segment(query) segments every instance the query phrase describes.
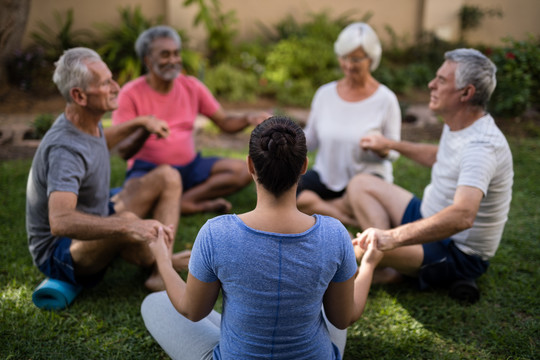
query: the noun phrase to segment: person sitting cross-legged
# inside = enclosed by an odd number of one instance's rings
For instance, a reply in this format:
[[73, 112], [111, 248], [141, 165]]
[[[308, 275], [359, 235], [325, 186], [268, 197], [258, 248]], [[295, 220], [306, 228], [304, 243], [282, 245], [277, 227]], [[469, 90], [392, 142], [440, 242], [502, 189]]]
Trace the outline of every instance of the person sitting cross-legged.
[[[67, 103], [65, 109], [42, 139], [34, 157], [28, 179], [26, 203], [26, 225], [29, 249], [35, 265], [48, 277], [68, 282], [75, 285], [92, 286], [101, 280], [109, 264], [119, 256], [132, 263], [153, 270], [144, 285], [152, 291], [163, 289], [163, 282], [155, 266], [155, 259], [148, 246], [149, 242], [158, 236], [158, 229], [163, 228], [165, 238], [172, 250], [179, 218], [179, 205], [181, 194], [181, 181], [176, 171], [168, 166], [160, 166], [139, 179], [126, 185], [113, 199], [109, 199], [110, 166], [109, 151], [120, 141], [139, 129], [161, 136], [167, 136], [163, 122], [148, 118], [104, 129], [101, 123], [102, 115], [117, 108], [118, 84], [113, 80], [111, 72], [95, 51], [85, 48], [75, 48], [66, 51], [57, 62], [53, 79]], [[170, 255], [175, 270], [185, 270], [189, 259], [189, 251]]]
[[359, 174], [348, 184], [347, 201], [363, 231], [354, 241], [362, 247], [376, 240], [379, 249], [384, 251], [384, 255], [375, 274], [374, 283], [399, 281], [405, 275], [417, 278], [421, 288], [440, 285], [450, 285], [458, 281], [474, 280], [485, 272], [500, 243], [509, 210], [512, 195], [513, 173], [512, 155], [505, 137], [486, 110], [489, 98], [496, 86], [496, 66], [485, 56], [475, 49], [456, 49], [445, 54], [445, 60], [433, 80], [429, 83], [430, 95], [429, 107], [445, 121], [439, 145], [390, 140], [373, 134], [362, 141], [364, 147], [378, 151], [395, 150], [421, 164], [431, 167], [431, 183], [425, 188], [422, 201], [402, 187]]
[[265, 112], [250, 112], [239, 115], [226, 113], [204, 84], [194, 77], [181, 74], [181, 41], [177, 31], [167, 26], [155, 26], [141, 33], [136, 42], [135, 47], [137, 54], [145, 65], [148, 73], [124, 85], [119, 94], [119, 107], [113, 114], [113, 124], [119, 124], [136, 120], [142, 117], [155, 117], [167, 123], [171, 134], [166, 138], [160, 138], [141, 128], [118, 146], [119, 154], [128, 161], [127, 182], [143, 175], [160, 165], [167, 164], [178, 170], [182, 178], [183, 192], [181, 203], [181, 213], [185, 215], [202, 212], [230, 212], [232, 205], [223, 197], [238, 191], [248, 185], [252, 180], [242, 161], [237, 159], [214, 157], [203, 157], [196, 151], [194, 135], [195, 120], [199, 114], [205, 115], [225, 133], [235, 133], [249, 126], [256, 125], [271, 115]]
[[[359, 267], [355, 260], [353, 245], [345, 227], [336, 219], [320, 215], [310, 216], [298, 210], [296, 203], [296, 190], [300, 176], [307, 168], [307, 150], [303, 130], [288, 118], [273, 116], [256, 127], [251, 134], [247, 166], [256, 184], [257, 202], [254, 210], [238, 215], [222, 215], [208, 221], [201, 229], [194, 244], [186, 283], [174, 270], [166, 243], [162, 236], [150, 243], [167, 290], [148, 295], [142, 303], [141, 311], [146, 327], [169, 356], [174, 359], [236, 359], [259, 358], [288, 359], [340, 359], [344, 351], [346, 339], [346, 328], [360, 317], [365, 306], [374, 270], [382, 255], [374, 243], [369, 245]], [[213, 309], [221, 289], [223, 296], [223, 309], [222, 316]]]

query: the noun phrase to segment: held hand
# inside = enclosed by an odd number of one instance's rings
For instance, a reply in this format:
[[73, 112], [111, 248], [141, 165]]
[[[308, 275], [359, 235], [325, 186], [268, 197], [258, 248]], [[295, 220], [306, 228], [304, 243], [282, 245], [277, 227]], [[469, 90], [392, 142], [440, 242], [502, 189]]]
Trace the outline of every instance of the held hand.
[[389, 147], [388, 140], [383, 136], [379, 133], [372, 133], [363, 137], [360, 141], [360, 145], [363, 150], [370, 150], [376, 153], [381, 157], [387, 157], [390, 149]]
[[358, 246], [366, 252], [369, 244], [373, 242], [377, 243], [377, 249], [384, 251], [391, 250], [397, 246], [389, 230], [384, 230], [373, 228], [368, 228], [362, 233], [357, 235], [357, 238], [353, 239], [353, 245]]
[[362, 259], [362, 263], [371, 264], [376, 266], [381, 260], [382, 259], [384, 255], [383, 251], [379, 250], [378, 248], [377, 239], [375, 238], [371, 238], [367, 244], [367, 248], [364, 255]]
[[146, 220], [138, 219], [130, 222], [128, 236], [136, 241], [143, 242], [149, 242], [155, 239], [158, 233], [158, 229], [163, 226], [164, 235], [167, 242], [172, 244], [174, 240], [174, 235], [171, 227], [166, 227], [158, 221], [150, 219]]
[[171, 254], [171, 245], [169, 240], [167, 240], [166, 232], [163, 227], [160, 226], [158, 229], [157, 237], [154, 237], [148, 244], [151, 251], [155, 258], [157, 263], [161, 263], [166, 262], [172, 265]]
[[159, 138], [165, 138], [169, 136], [169, 127], [167, 122], [159, 119], [153, 116], [145, 116], [145, 129], [152, 134], [156, 134]]
[[265, 120], [272, 116], [273, 115], [267, 112], [250, 112], [245, 115], [247, 121], [249, 125], [256, 126], [261, 123]]

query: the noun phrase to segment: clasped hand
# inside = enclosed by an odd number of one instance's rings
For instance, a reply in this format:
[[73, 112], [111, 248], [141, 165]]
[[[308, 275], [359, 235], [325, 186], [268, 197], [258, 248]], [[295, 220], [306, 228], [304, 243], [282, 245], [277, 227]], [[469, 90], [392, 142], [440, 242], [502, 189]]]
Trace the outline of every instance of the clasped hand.
[[163, 120], [160, 120], [152, 115], [150, 116], [146, 116], [146, 121], [145, 128], [149, 133], [157, 135], [160, 138], [165, 138], [169, 136], [169, 126], [167, 122]]
[[173, 244], [173, 237], [166, 233], [166, 229], [167, 230], [173, 231], [169, 228], [163, 228], [161, 225], [157, 230], [157, 235], [150, 240], [148, 244], [151, 251], [155, 258], [157, 263], [165, 262], [172, 263], [171, 257]]
[[363, 137], [360, 141], [360, 145], [363, 150], [370, 150], [374, 152], [383, 158], [387, 156], [389, 152], [389, 148], [387, 143], [387, 139], [379, 133], [373, 133]]

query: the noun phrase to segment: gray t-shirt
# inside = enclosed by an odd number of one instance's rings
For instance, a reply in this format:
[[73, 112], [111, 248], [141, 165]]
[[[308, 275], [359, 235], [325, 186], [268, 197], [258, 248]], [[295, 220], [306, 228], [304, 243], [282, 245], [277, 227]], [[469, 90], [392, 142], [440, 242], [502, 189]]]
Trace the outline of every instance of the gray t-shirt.
[[27, 184], [26, 213], [26, 225], [29, 249], [35, 265], [40, 266], [51, 255], [54, 244], [58, 241], [58, 237], [51, 234], [49, 222], [48, 201], [49, 196], [53, 191], [72, 192], [78, 196], [76, 210], [98, 216], [108, 216], [108, 205], [110, 178], [110, 172], [109, 153], [100, 123], [100, 137], [95, 137], [78, 130], [62, 113], [42, 140], [34, 157]]
[[248, 354], [254, 358], [261, 355], [275, 359], [333, 359], [337, 356], [321, 313], [323, 296], [330, 282], [342, 282], [354, 276], [357, 268], [353, 247], [347, 231], [339, 221], [330, 217], [315, 215], [316, 224], [304, 232], [296, 234], [284, 234], [261, 231], [248, 227], [237, 215], [223, 215], [210, 220], [202, 227], [195, 241], [189, 267], [190, 273], [198, 279], [205, 282], [220, 281], [223, 295], [223, 308], [220, 343], [214, 351], [214, 359], [227, 358], [245, 358]]

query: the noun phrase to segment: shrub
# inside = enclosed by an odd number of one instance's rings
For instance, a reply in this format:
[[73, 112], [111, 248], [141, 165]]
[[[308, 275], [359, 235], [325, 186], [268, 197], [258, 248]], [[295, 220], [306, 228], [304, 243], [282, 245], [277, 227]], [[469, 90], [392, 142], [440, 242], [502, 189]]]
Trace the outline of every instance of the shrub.
[[[318, 38], [312, 37], [293, 37], [281, 41], [273, 47], [266, 59], [265, 70], [263, 74], [263, 78], [267, 79], [270, 83], [287, 92], [292, 89], [302, 89], [302, 95], [311, 94], [312, 97], [316, 88], [327, 82], [337, 79], [340, 75], [339, 66], [331, 45], [322, 41]], [[299, 100], [294, 98], [295, 94], [289, 94], [293, 97], [279, 97], [287, 104], [293, 102], [298, 105]]]
[[119, 12], [121, 21], [117, 24], [100, 23], [96, 25], [102, 37], [106, 41], [97, 50], [117, 78], [117, 80], [121, 85], [128, 81], [137, 77], [143, 72], [143, 65], [141, 61], [137, 56], [134, 49], [135, 42], [141, 32], [157, 24], [161, 21], [160, 17], [153, 19], [148, 19], [144, 17], [141, 11], [140, 6], [136, 6], [132, 11], [130, 7], [119, 8]]
[[538, 107], [540, 104], [540, 38], [535, 38], [531, 35], [528, 40], [518, 41], [511, 38], [505, 39], [506, 46], [494, 49], [487, 48], [484, 51], [492, 60], [498, 68], [497, 75], [497, 86], [490, 102], [490, 110], [494, 115], [510, 117], [519, 116], [531, 106]]
[[228, 101], [245, 101], [252, 102], [256, 100], [257, 96], [258, 81], [256, 76], [253, 73], [241, 70], [226, 63], [221, 64], [208, 70], [205, 75], [205, 83], [210, 90], [215, 95], [223, 98]]
[[32, 123], [32, 129], [34, 134], [37, 139], [42, 139], [45, 134], [51, 127], [55, 120], [54, 114], [46, 113], [45, 114], [41, 114], [35, 117], [35, 118]]
[[45, 58], [50, 61], [56, 61], [62, 55], [64, 50], [79, 46], [92, 47], [93, 43], [93, 35], [91, 31], [83, 29], [75, 30], [72, 29], [73, 23], [73, 9], [68, 9], [64, 17], [61, 13], [55, 11], [54, 16], [56, 23], [56, 29], [52, 28], [44, 22], [40, 21], [37, 23], [39, 30], [31, 33], [31, 36], [35, 43], [44, 50]]
[[198, 25], [202, 22], [208, 34], [207, 45], [209, 53], [209, 60], [212, 65], [216, 65], [230, 57], [234, 52], [233, 43], [238, 31], [233, 26], [238, 22], [235, 11], [223, 12], [219, 0], [208, 0], [184, 0], [184, 6], [188, 6], [194, 4], [198, 5], [199, 10], [194, 20], [194, 25]]
[[407, 71], [405, 67], [399, 66], [386, 66], [382, 65], [374, 72], [373, 76], [380, 82], [385, 85], [393, 91], [398, 94], [405, 94], [411, 89], [413, 84], [412, 80]]
[[276, 92], [276, 98], [279, 103], [288, 105], [305, 107], [309, 107], [314, 94], [315, 90], [311, 81], [305, 78], [293, 80], [287, 80]]

